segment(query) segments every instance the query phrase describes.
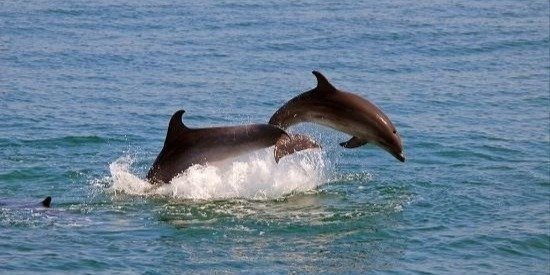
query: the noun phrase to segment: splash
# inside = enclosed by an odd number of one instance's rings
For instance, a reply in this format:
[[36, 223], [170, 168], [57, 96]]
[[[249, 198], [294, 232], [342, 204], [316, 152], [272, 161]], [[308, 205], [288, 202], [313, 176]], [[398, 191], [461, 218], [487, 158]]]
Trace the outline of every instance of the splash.
[[260, 200], [279, 198], [290, 193], [309, 191], [326, 182], [325, 175], [325, 162], [322, 151], [314, 150], [303, 151], [284, 158], [277, 164], [274, 160], [272, 151], [268, 148], [246, 155], [234, 160], [214, 165], [194, 165], [173, 179], [169, 184], [161, 185], [153, 185], [132, 173], [131, 167], [135, 159], [127, 156], [122, 157], [110, 164], [111, 181], [110, 188], [117, 192], [122, 192], [134, 195], [158, 195], [177, 198], [203, 200], [241, 198]]

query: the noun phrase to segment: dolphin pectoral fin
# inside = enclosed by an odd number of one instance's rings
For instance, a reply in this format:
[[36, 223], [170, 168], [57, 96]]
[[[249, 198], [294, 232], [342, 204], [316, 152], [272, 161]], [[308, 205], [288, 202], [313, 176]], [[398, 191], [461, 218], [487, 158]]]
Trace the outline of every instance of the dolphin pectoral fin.
[[285, 135], [280, 138], [275, 145], [274, 153], [275, 161], [278, 163], [280, 159], [286, 156], [302, 150], [311, 149], [321, 148], [321, 146], [316, 142], [308, 136], [295, 134], [289, 136]]
[[364, 140], [354, 136], [349, 140], [345, 142], [340, 143], [341, 146], [345, 148], [355, 148], [359, 147], [368, 143], [368, 141]]
[[51, 206], [51, 202], [52, 198], [49, 196], [45, 198], [41, 203], [44, 207], [49, 208]]

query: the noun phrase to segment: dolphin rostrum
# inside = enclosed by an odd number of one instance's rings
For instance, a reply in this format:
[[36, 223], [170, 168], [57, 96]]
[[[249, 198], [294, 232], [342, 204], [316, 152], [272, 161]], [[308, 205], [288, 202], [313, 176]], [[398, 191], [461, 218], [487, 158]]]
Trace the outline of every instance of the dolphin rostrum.
[[317, 79], [317, 87], [293, 98], [275, 112], [268, 123], [286, 129], [292, 125], [304, 122], [314, 122], [343, 132], [354, 136], [349, 140], [339, 144], [346, 148], [355, 148], [370, 142], [386, 150], [397, 159], [404, 162], [405, 158], [401, 139], [396, 129], [388, 117], [377, 107], [367, 100], [355, 94], [339, 90], [332, 85], [319, 71], [312, 71]]
[[321, 148], [318, 144], [308, 137], [301, 135], [289, 135], [283, 130], [278, 127], [268, 124], [254, 124], [238, 126], [203, 128], [187, 128], [182, 121], [183, 110], [179, 110], [173, 114], [170, 121], [164, 145], [149, 171], [146, 177], [152, 183], [168, 183], [174, 177], [194, 164], [202, 164], [220, 161], [241, 155], [250, 152], [275, 145], [275, 159], [278, 163], [280, 158], [298, 151], [313, 148]]

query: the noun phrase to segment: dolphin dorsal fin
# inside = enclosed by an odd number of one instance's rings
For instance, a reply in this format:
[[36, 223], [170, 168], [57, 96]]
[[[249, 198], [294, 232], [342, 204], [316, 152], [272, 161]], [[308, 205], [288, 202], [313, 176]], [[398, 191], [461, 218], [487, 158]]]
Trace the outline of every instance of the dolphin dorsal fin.
[[316, 89], [321, 92], [326, 92], [337, 91], [336, 89], [328, 80], [324, 75], [317, 71], [313, 71], [312, 73], [314, 74], [317, 79], [317, 85]]
[[52, 199], [51, 196], [49, 196], [45, 198], [41, 203], [44, 207], [48, 208], [51, 207], [51, 203]]
[[183, 110], [177, 110], [172, 116], [170, 120], [166, 138], [165, 140], [165, 144], [170, 143], [176, 140], [183, 134], [189, 130], [189, 128], [184, 125], [182, 121], [182, 115], [186, 112]]

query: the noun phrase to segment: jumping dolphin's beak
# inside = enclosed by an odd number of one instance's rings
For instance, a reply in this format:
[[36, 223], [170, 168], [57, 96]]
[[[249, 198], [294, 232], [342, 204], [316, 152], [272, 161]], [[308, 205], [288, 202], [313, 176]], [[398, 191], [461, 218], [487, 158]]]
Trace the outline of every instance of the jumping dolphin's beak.
[[398, 154], [393, 155], [400, 161], [403, 162], [405, 162], [405, 157], [403, 153], [400, 153]]

